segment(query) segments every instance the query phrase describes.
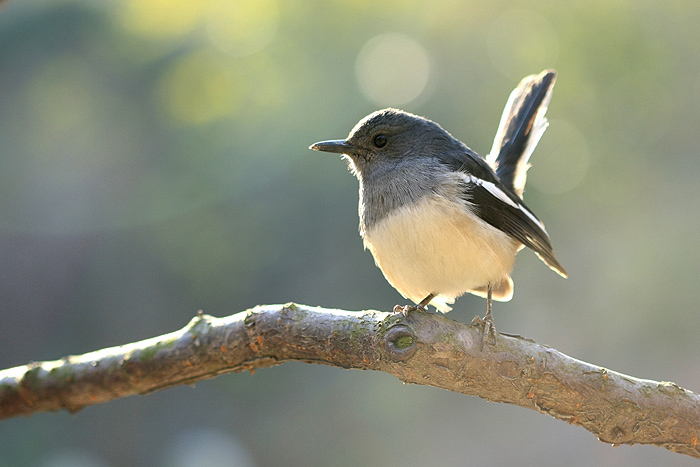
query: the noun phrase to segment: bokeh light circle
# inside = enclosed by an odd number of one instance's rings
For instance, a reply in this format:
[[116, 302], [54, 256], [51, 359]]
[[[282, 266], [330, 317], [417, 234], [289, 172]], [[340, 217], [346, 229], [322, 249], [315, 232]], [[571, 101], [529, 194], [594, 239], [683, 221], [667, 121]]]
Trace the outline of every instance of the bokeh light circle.
[[273, 40], [277, 33], [279, 21], [279, 9], [274, 0], [217, 0], [212, 5], [207, 20], [207, 29], [211, 42], [222, 51], [235, 56], [247, 56], [261, 50]]
[[431, 68], [429, 56], [425, 48], [412, 38], [406, 35], [397, 33], [386, 33], [373, 38], [366, 43], [359, 53], [356, 62], [356, 76], [363, 94], [371, 101], [382, 106], [397, 106], [405, 104], [417, 98], [425, 89], [431, 74]]

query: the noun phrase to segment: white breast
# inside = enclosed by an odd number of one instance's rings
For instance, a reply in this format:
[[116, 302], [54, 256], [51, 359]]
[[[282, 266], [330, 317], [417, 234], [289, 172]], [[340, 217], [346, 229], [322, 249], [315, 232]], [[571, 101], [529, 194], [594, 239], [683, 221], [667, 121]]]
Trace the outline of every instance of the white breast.
[[483, 289], [490, 283], [495, 285], [502, 281], [509, 281], [502, 295], [493, 297], [505, 301], [512, 297], [512, 289], [509, 277], [520, 243], [465, 210], [465, 206], [455, 204], [438, 195], [431, 194], [412, 204], [398, 209], [377, 223], [364, 233], [364, 244], [372, 253], [376, 262], [389, 282], [405, 297], [417, 303], [432, 293], [438, 295], [430, 302], [441, 311], [445, 312], [451, 309], [448, 305], [463, 293]]

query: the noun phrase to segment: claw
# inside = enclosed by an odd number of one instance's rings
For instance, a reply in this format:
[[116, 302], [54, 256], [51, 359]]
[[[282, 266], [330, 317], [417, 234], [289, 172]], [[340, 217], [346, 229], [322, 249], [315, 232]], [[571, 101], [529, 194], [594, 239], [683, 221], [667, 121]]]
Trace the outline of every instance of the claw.
[[488, 316], [483, 319], [484, 324], [483, 339], [484, 345], [495, 345], [496, 341], [496, 330], [494, 322], [492, 316]]
[[393, 311], [394, 314], [401, 313], [404, 317], [408, 317], [408, 313], [409, 313], [418, 309], [419, 308], [414, 305], [406, 305], [402, 306], [398, 304], [394, 306]]
[[393, 309], [393, 313], [402, 313], [406, 318], [409, 312], [418, 311], [426, 313], [428, 312], [426, 308], [431, 300], [436, 296], [432, 293], [416, 305], [405, 305], [403, 306], [399, 305], [395, 305]]

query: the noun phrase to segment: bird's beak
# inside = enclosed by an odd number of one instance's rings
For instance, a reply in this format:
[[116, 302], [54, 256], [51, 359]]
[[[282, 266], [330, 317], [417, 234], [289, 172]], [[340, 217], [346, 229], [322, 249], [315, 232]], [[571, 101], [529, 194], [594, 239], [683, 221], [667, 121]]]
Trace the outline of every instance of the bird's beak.
[[323, 141], [315, 143], [309, 147], [310, 149], [320, 151], [336, 153], [345, 154], [349, 154], [352, 152], [353, 146], [345, 140], [332, 140], [328, 141]]

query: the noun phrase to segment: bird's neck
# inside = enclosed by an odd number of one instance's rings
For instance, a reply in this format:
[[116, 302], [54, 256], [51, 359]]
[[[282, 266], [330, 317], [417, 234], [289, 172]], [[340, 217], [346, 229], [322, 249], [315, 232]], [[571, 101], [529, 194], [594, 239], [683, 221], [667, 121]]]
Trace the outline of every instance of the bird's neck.
[[375, 224], [391, 214], [396, 210], [416, 202], [425, 196], [433, 192], [438, 180], [434, 170], [417, 170], [414, 165], [410, 170], [398, 167], [386, 172], [360, 176], [359, 201], [360, 230], [362, 234], [372, 228]]

